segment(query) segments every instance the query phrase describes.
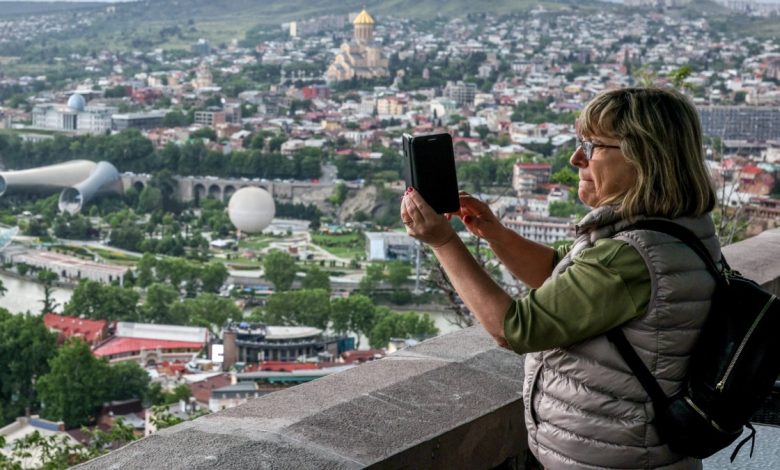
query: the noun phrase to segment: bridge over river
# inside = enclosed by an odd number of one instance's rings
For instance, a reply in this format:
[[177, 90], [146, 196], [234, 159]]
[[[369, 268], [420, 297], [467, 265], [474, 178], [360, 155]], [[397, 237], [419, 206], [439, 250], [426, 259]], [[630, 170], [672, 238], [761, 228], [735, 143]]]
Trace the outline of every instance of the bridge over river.
[[[275, 200], [283, 202], [300, 203], [310, 203], [327, 198], [332, 192], [334, 183], [318, 181], [275, 180], [240, 178], [223, 178], [208, 176], [175, 176], [174, 178], [178, 183], [176, 196], [180, 201], [187, 202], [207, 197], [218, 199], [225, 202], [239, 189], [245, 187], [260, 187], [269, 192]], [[152, 176], [145, 174], [123, 173], [121, 177], [125, 190], [133, 187], [140, 191], [147, 185]]]

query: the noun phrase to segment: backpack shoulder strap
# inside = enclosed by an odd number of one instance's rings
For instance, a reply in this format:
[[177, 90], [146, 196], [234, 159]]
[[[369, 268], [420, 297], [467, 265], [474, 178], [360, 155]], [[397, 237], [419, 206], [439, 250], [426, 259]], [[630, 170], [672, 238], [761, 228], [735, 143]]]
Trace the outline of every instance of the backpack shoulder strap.
[[652, 401], [656, 412], [663, 411], [670, 400], [663, 391], [655, 378], [641, 359], [628, 341], [620, 326], [611, 330], [606, 333], [607, 338], [614, 344], [623, 358], [648, 394]]
[[[684, 243], [698, 255], [705, 264], [708, 270], [720, 285], [725, 279], [723, 274], [702, 242], [695, 234], [688, 229], [676, 223], [667, 220], [653, 219], [649, 220], [641, 220], [625, 228], [623, 231], [638, 230], [650, 230], [664, 233], [678, 239]], [[727, 266], [724, 258], [723, 263]]]
[[[664, 409], [670, 400], [665, 394], [655, 378], [630, 344], [620, 326], [607, 332], [606, 336], [616, 347], [624, 360], [645, 389], [652, 401], [657, 412]], [[651, 230], [667, 234], [678, 239], [684, 243], [700, 257], [718, 284], [723, 283], [725, 279], [703, 243], [695, 234], [683, 226], [667, 220], [652, 219], [638, 221], [621, 231], [642, 230]]]

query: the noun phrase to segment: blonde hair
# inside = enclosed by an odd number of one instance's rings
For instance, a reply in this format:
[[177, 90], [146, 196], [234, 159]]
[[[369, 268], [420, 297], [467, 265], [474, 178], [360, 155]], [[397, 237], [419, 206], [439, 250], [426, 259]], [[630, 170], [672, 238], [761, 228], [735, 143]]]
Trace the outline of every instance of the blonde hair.
[[650, 87], [638, 87], [604, 91], [587, 104], [578, 120], [578, 130], [585, 138], [596, 135], [618, 139], [623, 155], [635, 169], [637, 177], [636, 184], [622, 194], [604, 202], [619, 205], [618, 210], [629, 218], [638, 214], [670, 218], [705, 215], [715, 207], [716, 199], [711, 178], [704, 162], [701, 125], [697, 111], [685, 96], [675, 90]]

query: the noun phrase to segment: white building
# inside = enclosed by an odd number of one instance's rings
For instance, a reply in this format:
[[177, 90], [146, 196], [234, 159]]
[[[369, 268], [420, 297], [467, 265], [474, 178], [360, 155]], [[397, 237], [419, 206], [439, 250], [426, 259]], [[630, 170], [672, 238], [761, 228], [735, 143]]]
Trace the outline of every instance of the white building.
[[[63, 422], [54, 422], [43, 419], [36, 415], [28, 417], [19, 417], [13, 422], [4, 427], [0, 428], [0, 436], [5, 437], [6, 445], [5, 449], [0, 447], [0, 453], [9, 456], [14, 443], [19, 440], [27, 437], [35, 432], [39, 433], [43, 439], [47, 439], [58, 438], [70, 445], [75, 445], [79, 443], [65, 431], [65, 427]], [[37, 468], [42, 462], [42, 453], [40, 449], [34, 449], [30, 451], [30, 455], [23, 458], [21, 462], [24, 468]]]
[[365, 232], [367, 260], [372, 261], [382, 261], [398, 259], [403, 260], [409, 260], [413, 258], [415, 247], [415, 240], [405, 233], [395, 232]]
[[36, 105], [33, 110], [32, 115], [33, 127], [43, 129], [98, 134], [110, 131], [112, 124], [112, 116], [118, 112], [118, 108], [104, 105], [92, 106], [87, 106], [83, 96], [74, 93], [69, 99], [67, 105], [51, 103]]
[[548, 197], [544, 195], [528, 193], [524, 193], [519, 196], [520, 207], [528, 214], [537, 217], [549, 217], [549, 204]]
[[130, 269], [126, 266], [94, 262], [50, 251], [21, 249], [19, 250], [6, 250], [3, 254], [2, 258], [4, 262], [23, 263], [41, 269], [47, 269], [55, 273], [62, 279], [76, 281], [83, 279], [87, 279], [107, 284], [117, 281], [122, 285], [125, 275]]
[[525, 238], [544, 244], [551, 245], [557, 242], [568, 240], [573, 240], [575, 237], [574, 225], [567, 219], [560, 218], [523, 216], [518, 214], [504, 218], [502, 222], [509, 228], [513, 230]]

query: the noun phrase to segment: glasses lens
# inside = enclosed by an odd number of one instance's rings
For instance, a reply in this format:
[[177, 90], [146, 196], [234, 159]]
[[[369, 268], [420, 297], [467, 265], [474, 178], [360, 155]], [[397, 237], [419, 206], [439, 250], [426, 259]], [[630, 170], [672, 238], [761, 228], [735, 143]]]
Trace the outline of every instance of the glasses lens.
[[591, 160], [592, 156], [593, 146], [592, 142], [588, 141], [583, 141], [582, 145], [585, 156], [587, 160]]

